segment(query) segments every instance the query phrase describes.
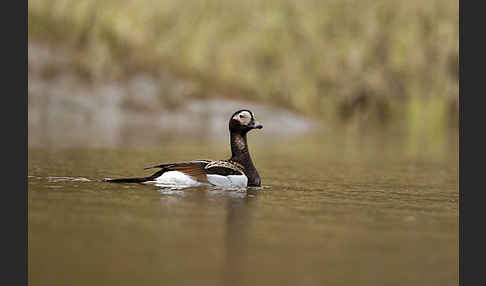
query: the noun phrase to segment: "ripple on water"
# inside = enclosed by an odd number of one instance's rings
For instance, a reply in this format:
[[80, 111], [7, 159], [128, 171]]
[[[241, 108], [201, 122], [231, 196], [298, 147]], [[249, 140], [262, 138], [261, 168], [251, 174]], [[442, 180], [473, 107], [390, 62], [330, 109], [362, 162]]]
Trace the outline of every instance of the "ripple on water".
[[86, 178], [80, 177], [79, 178], [73, 177], [50, 177], [52, 176], [46, 178], [51, 182], [91, 182], [92, 180]]

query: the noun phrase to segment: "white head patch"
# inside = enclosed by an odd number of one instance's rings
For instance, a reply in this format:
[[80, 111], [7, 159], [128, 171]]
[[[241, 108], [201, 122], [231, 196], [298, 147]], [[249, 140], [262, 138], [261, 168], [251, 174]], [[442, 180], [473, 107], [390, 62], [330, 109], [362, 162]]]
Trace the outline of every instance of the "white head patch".
[[252, 116], [248, 111], [242, 111], [238, 113], [232, 118], [238, 121], [243, 125], [247, 125], [250, 123]]

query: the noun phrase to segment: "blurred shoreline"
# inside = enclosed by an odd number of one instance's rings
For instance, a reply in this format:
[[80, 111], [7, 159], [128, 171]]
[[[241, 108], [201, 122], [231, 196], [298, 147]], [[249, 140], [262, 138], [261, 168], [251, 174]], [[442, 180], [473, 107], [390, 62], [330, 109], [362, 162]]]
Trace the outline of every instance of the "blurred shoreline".
[[212, 95], [205, 98], [183, 96], [185, 90], [191, 89], [191, 83], [167, 74], [162, 77], [155, 77], [151, 74], [141, 72], [121, 81], [112, 80], [92, 82], [87, 80], [71, 65], [72, 57], [67, 50], [36, 41], [29, 40], [28, 111], [29, 148], [46, 147], [140, 147], [155, 146], [163, 142], [182, 142], [202, 140], [214, 142], [227, 142], [227, 118], [237, 109], [248, 108], [254, 111], [258, 119], [264, 123], [265, 136], [252, 138], [255, 142], [296, 138], [321, 132], [329, 133], [333, 136], [351, 135], [353, 140], [363, 136], [397, 136], [406, 140], [410, 146], [420, 146], [427, 142], [435, 146], [439, 146], [452, 139], [457, 137], [457, 127], [447, 127], [447, 117], [430, 114], [418, 114], [414, 120], [407, 119], [397, 120], [392, 124], [375, 124], [362, 120], [356, 123], [350, 122], [337, 123], [303, 115], [284, 108], [253, 100], [230, 99], [223, 96]]
[[431, 122], [435, 129], [457, 128], [458, 114], [458, 3], [435, 0], [425, 2], [381, 1], [292, 1], [288, 0], [256, 1], [126, 1], [113, 1], [31, 0], [28, 13], [29, 40], [44, 43], [68, 55], [69, 61], [64, 65], [46, 69], [46, 77], [72, 70], [85, 79], [87, 84], [126, 80], [141, 74], [153, 77], [165, 90], [159, 95], [164, 102], [177, 105], [189, 98], [210, 98], [219, 97], [263, 103], [288, 109], [336, 125], [383, 125], [406, 121], [405, 128], [414, 129], [424, 121]]
[[[324, 128], [324, 124], [284, 109], [254, 102], [221, 98], [200, 99], [196, 98], [181, 98], [177, 103], [160, 100], [160, 93], [178, 93], [167, 89], [174, 88], [169, 84], [177, 81], [166, 77], [166, 87], [150, 74], [138, 74], [123, 82], [88, 83], [81, 77], [63, 66], [69, 67], [69, 58], [47, 46], [29, 41], [29, 85], [28, 90], [29, 98], [28, 111], [29, 147], [55, 146], [62, 147], [93, 147], [150, 146], [162, 141], [167, 142], [181, 137], [187, 140], [219, 140], [228, 136], [227, 131], [228, 118], [237, 109], [250, 108], [265, 125], [265, 132], [270, 140], [285, 137], [297, 136]], [[179, 83], [179, 89], [186, 88]], [[62, 70], [62, 72], [52, 72], [52, 70]], [[50, 74], [47, 79], [44, 74]]]
[[29, 56], [29, 146], [51, 145], [86, 146], [117, 146], [121, 144], [138, 146], [164, 140], [194, 137], [218, 140], [226, 135], [227, 118], [236, 108], [251, 108], [263, 122], [269, 138], [294, 137], [324, 129], [333, 134], [368, 134], [372, 136], [395, 136], [403, 134], [418, 145], [423, 141], [437, 142], [457, 135], [459, 114], [458, 31], [458, 4], [436, 0], [426, 2], [376, 1], [292, 1], [288, 0], [254, 1], [115, 1], [31, 0], [29, 4], [28, 18]]

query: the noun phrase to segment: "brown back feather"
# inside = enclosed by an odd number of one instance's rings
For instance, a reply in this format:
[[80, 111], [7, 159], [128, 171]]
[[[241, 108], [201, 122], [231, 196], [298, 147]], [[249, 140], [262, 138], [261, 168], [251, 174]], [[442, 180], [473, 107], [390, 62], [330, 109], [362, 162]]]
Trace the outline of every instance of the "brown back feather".
[[209, 182], [206, 175], [207, 175], [206, 171], [205, 171], [204, 167], [199, 164], [194, 164], [189, 163], [185, 164], [180, 164], [164, 168], [168, 171], [178, 171], [183, 173], [196, 179], [196, 181], [209, 183]]

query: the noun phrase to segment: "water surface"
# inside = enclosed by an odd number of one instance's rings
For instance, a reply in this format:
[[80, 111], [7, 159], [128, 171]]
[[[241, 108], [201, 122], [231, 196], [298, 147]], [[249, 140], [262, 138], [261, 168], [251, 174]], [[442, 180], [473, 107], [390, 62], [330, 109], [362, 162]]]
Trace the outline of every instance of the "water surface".
[[227, 142], [173, 142], [144, 147], [60, 148], [50, 146], [29, 148], [28, 209], [29, 285], [458, 285], [458, 204], [456, 135], [431, 141], [391, 136], [339, 137], [323, 134], [296, 139], [272, 140], [256, 133], [249, 136], [251, 153], [262, 178], [263, 188], [244, 191], [228, 191], [203, 187], [180, 189], [162, 189], [152, 185], [103, 183], [101, 178], [148, 175], [142, 168], [158, 163], [198, 159], [223, 159], [229, 156]]

